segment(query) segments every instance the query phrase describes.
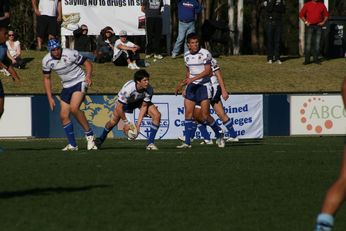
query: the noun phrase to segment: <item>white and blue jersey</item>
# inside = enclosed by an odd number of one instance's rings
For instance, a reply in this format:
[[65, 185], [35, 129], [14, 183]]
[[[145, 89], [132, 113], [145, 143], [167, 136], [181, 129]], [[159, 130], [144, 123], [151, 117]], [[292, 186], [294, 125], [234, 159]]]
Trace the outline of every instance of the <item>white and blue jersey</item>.
[[62, 51], [61, 58], [57, 59], [53, 58], [49, 52], [42, 60], [42, 70], [44, 74], [50, 74], [53, 69], [61, 79], [62, 84], [64, 88], [69, 88], [85, 80], [85, 73], [81, 67], [80, 67], [84, 62], [87, 59], [81, 55], [75, 50], [64, 48]]
[[[205, 65], [211, 64], [212, 57], [209, 51], [205, 49], [201, 48], [200, 50], [193, 54], [189, 53], [191, 52], [186, 52], [184, 55], [184, 59], [186, 67], [189, 69], [190, 74], [189, 78], [192, 78], [199, 74], [205, 70]], [[195, 84], [202, 84], [208, 82], [209, 82], [209, 76], [206, 76], [202, 78], [194, 81], [192, 82]]]
[[215, 72], [219, 70], [220, 68], [217, 63], [217, 61], [213, 58], [211, 62], [211, 67], [213, 75], [210, 78], [211, 86], [210, 90], [211, 100], [211, 104], [213, 105], [221, 100], [221, 97], [222, 93], [221, 88], [219, 84], [219, 82], [215, 74]]
[[137, 90], [136, 83], [134, 80], [131, 80], [124, 84], [122, 88], [118, 94], [118, 102], [119, 102], [124, 105], [124, 111], [130, 113], [132, 113], [135, 108], [139, 108], [142, 104], [144, 102], [151, 104], [151, 100], [153, 95], [153, 88], [149, 85], [147, 88], [140, 91]]

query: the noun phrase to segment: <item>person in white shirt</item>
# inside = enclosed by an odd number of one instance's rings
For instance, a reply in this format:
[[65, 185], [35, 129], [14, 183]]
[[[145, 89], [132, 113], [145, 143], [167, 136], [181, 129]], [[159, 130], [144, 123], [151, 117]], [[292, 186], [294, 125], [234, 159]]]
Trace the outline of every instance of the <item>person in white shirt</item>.
[[128, 66], [128, 68], [133, 70], [136, 69], [141, 69], [137, 66], [136, 62], [140, 59], [139, 52], [140, 47], [137, 45], [128, 40], [127, 39], [127, 32], [123, 30], [119, 32], [119, 36], [120, 38], [115, 42], [114, 49], [113, 63], [118, 66]]
[[177, 146], [177, 148], [191, 148], [191, 142], [190, 138], [193, 137], [193, 133], [195, 121], [194, 114], [195, 106], [200, 105], [200, 117], [198, 123], [209, 125], [215, 133], [217, 146], [221, 148], [226, 147], [223, 138], [224, 135], [222, 130], [210, 114], [210, 103], [209, 99], [211, 98], [210, 91], [211, 84], [209, 79], [212, 75], [211, 63], [212, 57], [209, 51], [200, 47], [199, 42], [199, 38], [196, 33], [191, 33], [187, 35], [187, 44], [189, 51], [184, 54], [184, 59], [186, 67], [186, 73], [184, 83], [186, 86], [184, 97], [185, 119], [185, 142], [181, 145]]
[[[64, 48], [63, 50], [59, 41], [55, 39], [48, 40], [49, 53], [42, 59], [42, 68], [44, 80], [44, 86], [50, 108], [53, 111], [55, 107], [55, 101], [52, 95], [51, 71], [54, 70], [61, 80], [63, 87], [60, 96], [60, 118], [69, 143], [62, 151], [77, 151], [78, 149], [74, 134], [73, 124], [70, 118], [70, 114], [72, 114], [84, 130], [87, 142], [87, 150], [96, 150], [97, 148], [94, 142], [94, 133], [90, 127], [83, 111], [79, 110], [84, 98], [88, 87], [92, 86], [92, 66], [91, 62], [81, 55], [75, 50]], [[79, 66], [84, 65], [85, 73], [81, 67]]]
[[13, 66], [20, 69], [24, 69], [25, 67], [25, 62], [21, 57], [21, 52], [20, 41], [16, 40], [15, 41], [15, 36], [14, 31], [10, 30], [8, 33], [8, 41], [7, 39], [6, 44], [8, 51], [8, 57], [11, 59], [12, 63]]
[[62, 5], [61, 0], [40, 0], [38, 5], [36, 0], [31, 0], [33, 9], [37, 18], [37, 29], [36, 27], [37, 33], [37, 50], [41, 50], [43, 41], [48, 33], [48, 39], [52, 39], [56, 37], [58, 30], [58, 26], [62, 20]]

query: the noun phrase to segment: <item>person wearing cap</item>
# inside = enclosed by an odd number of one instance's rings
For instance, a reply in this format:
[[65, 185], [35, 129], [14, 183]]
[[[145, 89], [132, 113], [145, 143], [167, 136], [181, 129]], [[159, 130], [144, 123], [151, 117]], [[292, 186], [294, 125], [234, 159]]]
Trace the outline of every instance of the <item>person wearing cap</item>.
[[137, 66], [136, 62], [140, 60], [140, 57], [138, 52], [140, 48], [139, 46], [135, 44], [128, 40], [127, 39], [127, 33], [124, 29], [119, 32], [119, 39], [115, 41], [114, 50], [113, 63], [118, 66], [128, 66], [128, 68], [133, 70], [136, 69], [141, 69]]
[[[61, 80], [63, 87], [60, 96], [60, 117], [62, 125], [67, 137], [68, 145], [61, 151], [77, 151], [78, 149], [74, 134], [73, 124], [70, 118], [70, 114], [72, 114], [84, 130], [87, 142], [87, 150], [96, 150], [97, 148], [94, 142], [94, 134], [89, 125], [84, 112], [79, 109], [84, 99], [88, 87], [91, 87], [92, 83], [92, 66], [91, 62], [81, 55], [75, 50], [64, 48], [63, 50], [59, 41], [55, 39], [48, 40], [49, 53], [45, 55], [42, 61], [43, 81], [45, 90], [50, 108], [53, 111], [55, 107], [55, 101], [52, 94], [51, 71], [54, 70]], [[85, 71], [79, 66], [84, 65]]]
[[154, 56], [155, 59], [162, 59], [163, 57], [160, 53], [160, 44], [162, 33], [162, 17], [161, 13], [163, 10], [163, 0], [143, 0], [141, 6], [141, 11], [146, 14], [145, 15], [146, 42], [146, 58], [150, 58], [150, 57]]
[[79, 27], [79, 28], [73, 31], [73, 35], [75, 39], [74, 48], [76, 50], [82, 55], [86, 57], [89, 60], [93, 62], [94, 62], [96, 57], [95, 57], [94, 53], [96, 48], [96, 45], [94, 41], [93, 37], [88, 35], [88, 29], [87, 25], [83, 24]]

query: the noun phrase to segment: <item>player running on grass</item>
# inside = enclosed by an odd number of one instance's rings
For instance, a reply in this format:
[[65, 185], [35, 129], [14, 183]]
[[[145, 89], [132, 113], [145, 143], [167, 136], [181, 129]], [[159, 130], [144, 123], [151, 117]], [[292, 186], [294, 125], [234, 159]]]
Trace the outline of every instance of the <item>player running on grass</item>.
[[[48, 40], [48, 47], [49, 53], [43, 58], [42, 63], [44, 86], [47, 96], [50, 108], [53, 112], [55, 106], [55, 102], [51, 90], [52, 85], [51, 82], [51, 71], [54, 70], [61, 79], [63, 87], [60, 97], [61, 97], [60, 104], [60, 114], [61, 122], [68, 140], [68, 145], [61, 151], [77, 151], [78, 147], [75, 139], [73, 125], [70, 116], [71, 113], [82, 127], [85, 133], [87, 144], [87, 150], [96, 150], [97, 148], [94, 142], [94, 133], [90, 127], [83, 111], [79, 110], [84, 98], [88, 87], [92, 86], [92, 64], [84, 57], [79, 54], [78, 51], [64, 48], [63, 50], [59, 41], [55, 39]], [[85, 73], [80, 66], [84, 64], [86, 70]]]
[[[333, 227], [334, 223], [334, 217], [337, 211], [340, 207], [346, 198], [346, 144], [344, 145], [343, 158], [341, 168], [338, 179], [334, 183], [328, 190], [322, 207], [321, 212], [317, 217], [315, 231], [331, 231]], [[345, 109], [346, 107], [346, 77], [343, 82], [342, 89], [342, 97]]]
[[138, 70], [134, 75], [134, 79], [129, 81], [124, 84], [122, 88], [118, 94], [118, 101], [115, 107], [112, 115], [110, 119], [106, 124], [104, 128], [103, 132], [100, 137], [96, 139], [96, 143], [99, 148], [106, 139], [108, 134], [119, 122], [121, 120], [125, 123], [125, 127], [126, 126], [130, 125], [130, 121], [127, 118], [125, 113], [133, 113], [134, 109], [139, 108], [140, 112], [136, 123], [137, 135], [140, 130], [140, 126], [145, 115], [149, 115], [152, 119], [152, 123], [150, 127], [150, 131], [148, 139], [148, 143], [146, 147], [147, 150], [159, 150], [154, 143], [155, 137], [160, 125], [161, 115], [157, 108], [151, 101], [153, 94], [153, 89], [149, 83], [149, 78], [150, 76], [148, 72], [144, 70]]
[[212, 58], [210, 52], [200, 47], [198, 35], [194, 33], [190, 33], [187, 37], [187, 43], [189, 51], [184, 54], [184, 59], [186, 67], [186, 75], [183, 84], [187, 84], [185, 91], [184, 97], [185, 119], [185, 142], [176, 148], [191, 148], [191, 141], [190, 139], [193, 135], [194, 113], [195, 105], [200, 105], [201, 111], [199, 121], [202, 124], [209, 125], [215, 133], [217, 143], [219, 147], [224, 147], [223, 132], [214, 119], [210, 115], [210, 104], [209, 100], [210, 96], [208, 88], [210, 88], [210, 76], [212, 75], [211, 64], [211, 60]]
[[[233, 127], [233, 123], [225, 112], [223, 106], [221, 99], [221, 95], [225, 102], [229, 97], [227, 90], [223, 81], [222, 74], [219, 66], [214, 58], [213, 58], [211, 62], [211, 66], [213, 74], [214, 75], [210, 78], [211, 82], [211, 87], [210, 89], [212, 98], [210, 99], [210, 103], [218, 116], [221, 120], [229, 133], [229, 137], [225, 142], [235, 142], [239, 141], [236, 132]], [[207, 130], [205, 124], [193, 124], [193, 130], [191, 139], [195, 137], [193, 137], [197, 128], [199, 129], [204, 140], [201, 144], [213, 144], [213, 143]], [[194, 113], [194, 116], [197, 121], [200, 121], [200, 115], [201, 111], [199, 106], [196, 106]]]

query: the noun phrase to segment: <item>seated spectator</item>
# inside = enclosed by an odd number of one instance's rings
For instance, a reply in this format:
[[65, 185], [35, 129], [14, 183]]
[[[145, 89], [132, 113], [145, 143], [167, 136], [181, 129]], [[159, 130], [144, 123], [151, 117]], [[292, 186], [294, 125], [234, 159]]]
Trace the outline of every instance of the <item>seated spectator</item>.
[[8, 33], [8, 39], [6, 42], [8, 57], [10, 59], [11, 59], [13, 66], [20, 69], [24, 69], [26, 64], [24, 60], [20, 57], [21, 55], [21, 51], [20, 42], [17, 40], [15, 40], [15, 36], [14, 32], [10, 30]]
[[118, 66], [128, 66], [128, 68], [133, 70], [136, 69], [141, 69], [138, 67], [136, 62], [140, 60], [140, 56], [138, 52], [140, 48], [139, 46], [135, 44], [128, 40], [127, 39], [127, 32], [123, 30], [119, 32], [119, 36], [120, 38], [115, 42], [114, 49], [113, 63]]
[[108, 26], [101, 30], [99, 37], [98, 35], [97, 44], [97, 62], [101, 63], [109, 61], [111, 61], [111, 60], [113, 56], [113, 52], [114, 46], [113, 48], [116, 39], [115, 34], [112, 28]]
[[74, 39], [75, 37], [74, 49], [78, 51], [79, 51], [80, 54], [88, 59], [93, 62], [95, 59], [96, 58], [94, 54], [95, 50], [95, 43], [93, 39], [93, 37], [88, 35], [88, 29], [87, 25], [83, 24], [77, 29], [73, 31]]

